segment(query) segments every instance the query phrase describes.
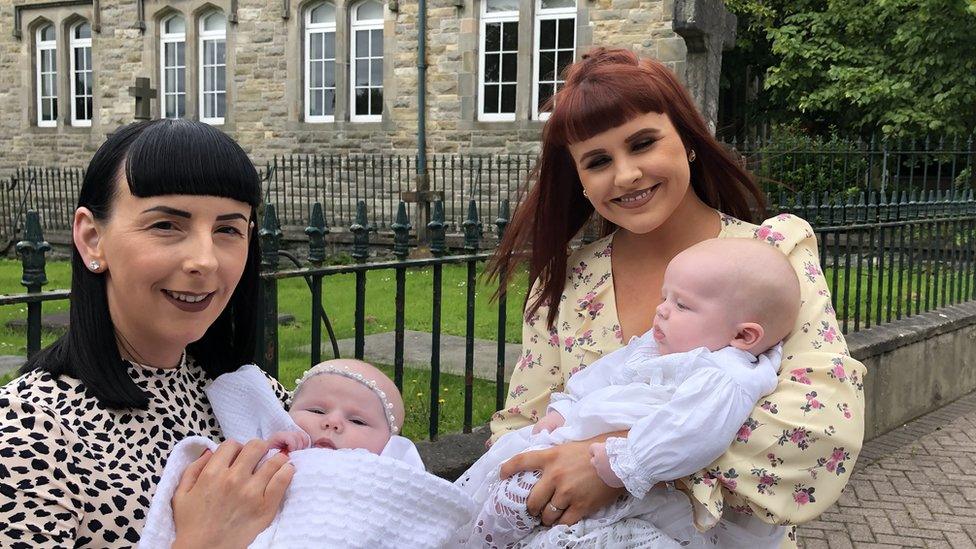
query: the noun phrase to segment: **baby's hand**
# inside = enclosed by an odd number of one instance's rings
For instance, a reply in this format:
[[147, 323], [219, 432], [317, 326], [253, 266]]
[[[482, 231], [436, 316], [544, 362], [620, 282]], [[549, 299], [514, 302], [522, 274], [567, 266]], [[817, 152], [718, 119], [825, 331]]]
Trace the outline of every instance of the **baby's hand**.
[[610, 487], [616, 488], [623, 487], [624, 484], [612, 469], [610, 465], [605, 443], [595, 443], [590, 445], [589, 450], [591, 458], [590, 463], [594, 466], [599, 477], [602, 481]]
[[268, 440], [270, 449], [277, 449], [283, 453], [287, 453], [304, 449], [310, 447], [310, 438], [305, 432], [291, 431], [282, 431], [273, 434]]
[[555, 411], [550, 411], [535, 424], [532, 430], [532, 434], [537, 434], [545, 430], [551, 432], [565, 423], [565, 418], [559, 413]]

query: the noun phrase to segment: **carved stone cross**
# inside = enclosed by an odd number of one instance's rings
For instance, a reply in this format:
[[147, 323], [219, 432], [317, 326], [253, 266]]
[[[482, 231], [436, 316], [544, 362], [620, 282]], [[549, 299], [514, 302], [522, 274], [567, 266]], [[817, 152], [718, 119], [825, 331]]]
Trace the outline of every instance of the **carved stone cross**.
[[143, 77], [136, 77], [134, 86], [129, 87], [129, 94], [135, 98], [135, 114], [134, 116], [136, 120], [147, 120], [151, 119], [150, 110], [151, 99], [157, 98], [157, 91], [150, 87], [150, 83], [149, 78]]

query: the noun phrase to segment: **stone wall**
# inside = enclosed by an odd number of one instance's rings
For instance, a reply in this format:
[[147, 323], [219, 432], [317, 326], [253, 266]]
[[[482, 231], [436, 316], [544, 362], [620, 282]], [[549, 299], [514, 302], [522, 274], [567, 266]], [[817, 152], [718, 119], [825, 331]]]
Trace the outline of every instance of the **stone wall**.
[[[285, 14], [280, 1], [238, 0], [237, 23], [228, 22], [228, 113], [222, 129], [236, 138], [260, 162], [280, 153], [331, 152], [415, 152], [417, 128], [417, 1], [385, 3], [385, 103], [382, 123], [350, 123], [344, 109], [339, 109], [335, 123], [313, 124], [302, 121], [302, 75], [303, 11], [310, 3], [293, 0]], [[0, 152], [0, 175], [22, 165], [84, 165], [109, 132], [134, 118], [134, 100], [127, 91], [137, 77], [148, 77], [153, 88], [159, 89], [159, 24], [162, 18], [177, 11], [187, 17], [187, 65], [195, 66], [195, 19], [204, 11], [216, 8], [230, 14], [231, 0], [101, 0], [99, 11], [100, 28], [93, 33], [93, 62], [95, 74], [95, 115], [91, 128], [70, 127], [66, 93], [62, 91], [60, 120], [57, 128], [37, 128], [34, 102], [34, 32], [45, 20], [58, 24], [60, 90], [68, 90], [67, 24], [82, 18], [93, 21], [93, 5], [82, 0], [67, 7], [33, 7], [42, 2], [0, 0], [0, 76], [6, 84], [0, 88], [0, 127], [6, 144]], [[476, 113], [480, 0], [431, 0], [428, 4], [428, 143], [430, 152], [495, 153], [536, 151], [542, 123], [531, 119], [532, 34], [534, 2], [523, 0], [520, 15], [519, 69], [516, 121], [508, 122], [478, 122]], [[673, 30], [674, 0], [579, 0], [577, 11], [577, 57], [594, 44], [628, 47], [669, 64], [682, 79], [686, 79], [688, 51], [685, 40]], [[338, 2], [338, 47], [341, 58], [346, 48], [341, 37], [348, 35], [348, 2]], [[21, 6], [22, 38], [13, 37], [14, 5]], [[187, 70], [189, 98], [196, 84], [195, 70]], [[144, 4], [144, 29], [139, 27], [139, 1]], [[159, 117], [159, 100], [152, 100], [152, 115]], [[190, 100], [187, 115], [196, 117], [195, 101]], [[338, 67], [336, 73], [348, 73], [347, 65]]]

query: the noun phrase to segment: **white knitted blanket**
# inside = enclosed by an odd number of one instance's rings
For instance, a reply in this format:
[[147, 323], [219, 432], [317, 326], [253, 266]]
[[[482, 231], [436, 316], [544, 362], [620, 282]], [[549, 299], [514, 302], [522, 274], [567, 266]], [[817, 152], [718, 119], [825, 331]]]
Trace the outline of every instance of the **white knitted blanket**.
[[[451, 546], [459, 528], [469, 521], [475, 510], [473, 501], [451, 483], [426, 472], [415, 447], [407, 438], [393, 436], [381, 456], [362, 450], [334, 450], [315, 448], [293, 452], [289, 457], [296, 471], [281, 508], [271, 525], [252, 542], [251, 548], [347, 547], [352, 548], [400, 547], [432, 548]], [[244, 441], [254, 438], [265, 438], [277, 431], [298, 429], [274, 395], [264, 375], [254, 366], [245, 366], [236, 372], [221, 376], [206, 390], [226, 438]], [[170, 456], [151, 504], [140, 542], [139, 548], [168, 549], [175, 538], [171, 500], [183, 472], [206, 448], [215, 449], [217, 444], [203, 437], [191, 437], [177, 444]]]

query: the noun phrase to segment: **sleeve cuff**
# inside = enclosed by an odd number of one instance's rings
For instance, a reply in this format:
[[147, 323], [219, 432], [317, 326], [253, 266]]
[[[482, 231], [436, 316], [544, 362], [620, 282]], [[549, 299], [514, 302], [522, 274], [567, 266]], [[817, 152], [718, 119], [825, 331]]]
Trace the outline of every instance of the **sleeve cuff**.
[[618, 438], [612, 437], [607, 439], [605, 443], [611, 469], [621, 480], [629, 493], [636, 498], [643, 498], [654, 485], [654, 480], [641, 472], [639, 465], [630, 449], [627, 438]]

